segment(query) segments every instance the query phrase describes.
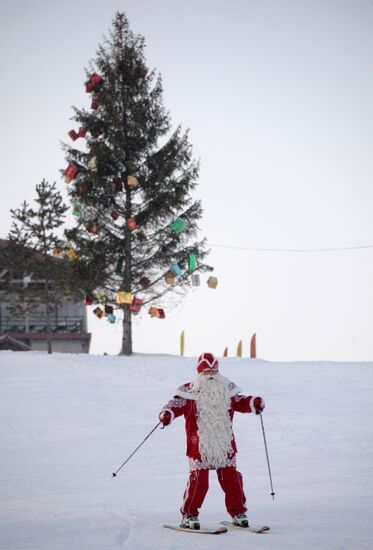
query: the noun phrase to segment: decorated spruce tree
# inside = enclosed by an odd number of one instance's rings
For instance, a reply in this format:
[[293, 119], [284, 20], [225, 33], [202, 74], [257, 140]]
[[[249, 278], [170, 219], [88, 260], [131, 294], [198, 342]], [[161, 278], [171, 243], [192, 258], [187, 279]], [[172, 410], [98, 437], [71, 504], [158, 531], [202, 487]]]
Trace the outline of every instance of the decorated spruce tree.
[[[2, 264], [10, 269], [13, 275], [8, 281], [7, 292], [18, 297], [13, 306], [9, 305], [8, 309], [15, 317], [20, 316], [25, 319], [25, 328], [28, 333], [28, 317], [32, 312], [43, 310], [46, 323], [48, 353], [52, 353], [51, 330], [50, 316], [52, 311], [61, 301], [64, 294], [72, 291], [71, 285], [75, 286], [71, 264], [67, 257], [54, 258], [55, 251], [60, 251], [62, 257], [63, 242], [61, 235], [68, 207], [64, 204], [61, 193], [56, 189], [56, 185], [43, 180], [36, 188], [35, 206], [30, 206], [25, 200], [20, 207], [11, 211], [13, 222], [9, 233], [7, 246], [2, 250]], [[76, 287], [77, 294], [80, 289]]]
[[90, 108], [74, 108], [76, 127], [68, 133], [74, 144], [64, 145], [68, 164], [64, 172], [77, 222], [66, 234], [80, 259], [74, 263], [77, 277], [85, 290], [87, 303], [97, 304], [94, 311], [97, 316], [106, 318], [113, 323], [120, 308], [123, 330], [121, 353], [127, 355], [132, 354], [132, 331], [131, 316], [146, 311], [152, 316], [162, 318], [167, 314], [167, 304], [180, 300], [190, 286], [199, 284], [198, 272], [211, 269], [202, 262], [206, 254], [205, 241], [197, 241], [198, 222], [202, 214], [200, 201], [194, 199], [191, 194], [197, 184], [199, 165], [193, 158], [187, 132], [183, 132], [180, 126], [172, 129], [170, 117], [163, 105], [161, 76], [147, 68], [144, 53], [144, 38], [131, 32], [125, 13], [116, 13], [109, 35], [99, 47], [95, 58], [86, 72], [85, 88], [90, 97]]

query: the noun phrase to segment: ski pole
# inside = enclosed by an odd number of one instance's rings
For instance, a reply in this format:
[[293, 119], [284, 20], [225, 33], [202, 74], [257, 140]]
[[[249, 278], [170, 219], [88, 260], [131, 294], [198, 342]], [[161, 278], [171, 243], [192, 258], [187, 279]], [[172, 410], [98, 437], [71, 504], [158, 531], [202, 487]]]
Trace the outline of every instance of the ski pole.
[[263, 435], [265, 449], [267, 462], [269, 475], [271, 488], [271, 495], [274, 501], [274, 496], [275, 494], [273, 488], [272, 478], [269, 460], [267, 446], [266, 438], [265, 434], [263, 421], [262, 414], [260, 414], [260, 417]]
[[131, 454], [122, 464], [112, 475], [112, 477], [116, 477], [118, 473], [125, 465], [138, 450], [143, 444], [158, 427], [161, 423], [160, 421], [150, 432], [138, 446]]

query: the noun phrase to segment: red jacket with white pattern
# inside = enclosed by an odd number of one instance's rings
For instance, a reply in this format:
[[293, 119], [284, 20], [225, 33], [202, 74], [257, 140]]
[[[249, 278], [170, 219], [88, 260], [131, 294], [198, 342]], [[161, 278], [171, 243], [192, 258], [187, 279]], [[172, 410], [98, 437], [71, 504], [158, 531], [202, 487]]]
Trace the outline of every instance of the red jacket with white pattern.
[[[176, 395], [162, 408], [162, 412], [167, 410], [172, 414], [171, 422], [175, 418], [184, 415], [185, 419], [186, 439], [187, 444], [186, 455], [193, 461], [200, 463], [199, 467], [208, 467], [208, 465], [203, 466], [202, 460], [199, 450], [199, 443], [197, 419], [196, 394], [192, 389], [192, 383], [186, 383], [178, 388]], [[235, 412], [248, 413], [255, 412], [254, 403], [255, 396], [248, 396], [240, 395], [240, 390], [233, 382], [229, 382], [229, 392], [231, 400], [229, 415], [232, 422]], [[232, 433], [232, 447], [233, 451], [227, 456], [227, 465], [233, 465], [235, 455], [237, 452], [237, 448], [233, 432]]]

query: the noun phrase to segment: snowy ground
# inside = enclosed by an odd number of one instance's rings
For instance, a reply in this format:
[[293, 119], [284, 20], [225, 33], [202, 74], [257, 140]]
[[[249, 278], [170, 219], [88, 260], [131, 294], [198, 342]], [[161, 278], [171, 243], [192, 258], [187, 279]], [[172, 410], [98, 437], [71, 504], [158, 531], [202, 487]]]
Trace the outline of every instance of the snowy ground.
[[[243, 473], [251, 523], [271, 525], [270, 533], [262, 535], [234, 531], [217, 537], [174, 532], [162, 528], [163, 523], [178, 523], [179, 508], [188, 472], [182, 418], [165, 430], [157, 429], [115, 479], [110, 476], [156, 424], [159, 409], [173, 394], [175, 387], [195, 377], [195, 359], [164, 356], [135, 356], [131, 358], [80, 355], [0, 352], [0, 475], [1, 497], [0, 520], [0, 548], [4, 550], [27, 549], [49, 550], [182, 549], [186, 548], [299, 550], [319, 548], [325, 550], [373, 548], [372, 508], [373, 416], [372, 381], [373, 363], [270, 363], [258, 360], [221, 359], [221, 373], [237, 382], [244, 392], [263, 396], [267, 404], [264, 418], [276, 496], [273, 502], [271, 497], [260, 420], [252, 415], [235, 415], [239, 470]], [[227, 518], [223, 496], [213, 471], [210, 489], [201, 513], [202, 525], [213, 526]]]

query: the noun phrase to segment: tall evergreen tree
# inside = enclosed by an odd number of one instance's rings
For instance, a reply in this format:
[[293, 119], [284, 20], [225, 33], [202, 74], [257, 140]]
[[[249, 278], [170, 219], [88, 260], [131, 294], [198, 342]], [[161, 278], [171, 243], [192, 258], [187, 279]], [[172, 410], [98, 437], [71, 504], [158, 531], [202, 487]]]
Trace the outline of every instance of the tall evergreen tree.
[[[66, 180], [70, 184], [69, 193], [78, 217], [76, 226], [66, 234], [77, 250], [81, 259], [76, 264], [77, 274], [88, 294], [99, 289], [101, 300], [113, 305], [117, 291], [128, 293], [125, 299], [131, 302], [132, 298], [143, 300], [143, 305], [152, 304], [151, 314], [160, 314], [154, 306], [162, 307], [166, 294], [172, 292], [176, 300], [190, 287], [192, 272], [211, 269], [202, 262], [207, 253], [204, 240], [197, 242], [198, 222], [202, 214], [201, 203], [190, 195], [198, 181], [199, 163], [193, 160], [187, 133], [179, 126], [172, 131], [170, 117], [163, 105], [161, 76], [146, 68], [144, 52], [145, 45], [143, 36], [132, 34], [125, 13], [116, 13], [109, 35], [99, 47], [95, 58], [87, 71], [86, 91], [93, 95], [90, 109], [74, 109], [77, 128], [68, 133], [74, 142], [80, 137], [85, 137], [85, 146], [81, 149], [64, 144], [69, 165], [64, 172]], [[131, 312], [137, 305], [133, 302], [116, 304], [123, 311], [123, 331], [121, 353], [127, 355], [132, 354], [132, 335]]]
[[[55, 185], [43, 180], [40, 184], [36, 186], [35, 208], [29, 206], [25, 200], [19, 209], [11, 210], [13, 221], [8, 237], [8, 244], [2, 254], [4, 262], [15, 273], [21, 274], [23, 280], [19, 285], [10, 278], [8, 291], [17, 296], [16, 308], [25, 318], [27, 331], [27, 319], [29, 314], [44, 305], [45, 311], [48, 353], [52, 353], [50, 313], [54, 306], [60, 303], [62, 292], [71, 291], [68, 284], [72, 282], [70, 264], [67, 260], [53, 258], [53, 251], [60, 250], [64, 242], [56, 232], [61, 229], [65, 221], [65, 214], [68, 208], [63, 202], [62, 196]], [[31, 280], [37, 283], [31, 285]]]

